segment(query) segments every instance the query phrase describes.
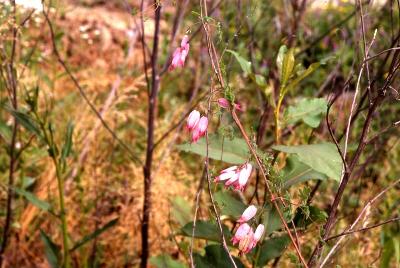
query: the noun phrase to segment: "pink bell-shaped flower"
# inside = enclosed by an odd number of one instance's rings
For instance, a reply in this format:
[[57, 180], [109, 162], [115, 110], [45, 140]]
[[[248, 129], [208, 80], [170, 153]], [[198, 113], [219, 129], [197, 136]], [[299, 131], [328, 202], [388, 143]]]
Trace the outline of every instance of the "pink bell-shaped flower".
[[171, 71], [179, 67], [183, 67], [187, 56], [189, 51], [189, 42], [188, 44], [189, 39], [187, 35], [185, 35], [182, 40], [181, 42], [181, 46], [177, 48], [176, 49], [173, 54], [172, 59], [171, 65], [169, 66], [169, 70]]
[[189, 115], [187, 121], [187, 129], [190, 131], [194, 129], [197, 125], [200, 119], [200, 114], [197, 110], [193, 110]]
[[243, 238], [247, 236], [247, 235], [251, 229], [251, 227], [246, 223], [244, 223], [239, 226], [236, 232], [231, 241], [232, 241], [233, 245], [234, 245], [240, 242]]
[[249, 207], [245, 209], [245, 210], [241, 216], [238, 221], [239, 223], [243, 223], [248, 221], [255, 216], [257, 212], [257, 208], [253, 205], [250, 205]]

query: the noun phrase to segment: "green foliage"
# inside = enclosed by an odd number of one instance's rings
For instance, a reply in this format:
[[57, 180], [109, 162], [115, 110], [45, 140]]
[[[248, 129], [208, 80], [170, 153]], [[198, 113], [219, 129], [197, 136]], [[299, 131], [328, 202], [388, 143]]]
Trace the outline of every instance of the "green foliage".
[[61, 258], [60, 247], [54, 243], [48, 235], [42, 230], [40, 230], [40, 236], [44, 244], [45, 248], [45, 253], [47, 260], [52, 268], [57, 268], [61, 267], [59, 261]]
[[232, 194], [228, 191], [219, 191], [214, 194], [214, 197], [219, 206], [221, 210], [221, 214], [224, 215], [228, 215], [236, 219], [241, 215], [246, 208], [247, 206], [242, 202], [236, 198], [232, 196]]
[[[230, 259], [228, 255], [222, 246], [222, 245], [217, 244], [219, 245], [209, 245], [205, 247], [205, 254], [206, 255], [202, 256], [198, 254], [194, 254], [194, 258], [195, 266], [198, 268], [214, 268], [227, 267], [231, 267], [233, 266]], [[243, 268], [245, 267], [241, 261], [237, 258], [234, 257], [234, 260], [237, 267]]]
[[274, 237], [264, 240], [258, 249], [252, 251], [252, 254], [247, 257], [252, 260], [256, 263], [256, 267], [262, 267], [267, 266], [268, 262], [282, 255], [286, 249], [290, 242], [290, 239], [288, 235], [284, 235], [280, 236]]
[[291, 106], [287, 108], [285, 116], [286, 122], [289, 124], [293, 124], [299, 121], [302, 121], [311, 127], [316, 128], [320, 123], [322, 116], [326, 113], [327, 107], [327, 101], [323, 98], [316, 98], [312, 99], [303, 99], [298, 103], [294, 106]]
[[172, 259], [169, 255], [165, 254], [161, 255], [160, 255], [153, 257], [151, 257], [149, 261], [154, 267], [159, 268], [185, 268], [186, 266], [182, 263], [178, 261]]
[[14, 188], [14, 191], [28, 200], [31, 204], [44, 211], [51, 211], [52, 209], [51, 205], [49, 203], [38, 198], [33, 194], [29, 192], [24, 190], [25, 189]]
[[328, 178], [325, 174], [317, 171], [300, 161], [298, 156], [294, 155], [290, 155], [286, 160], [286, 165], [282, 172], [282, 176], [284, 181], [283, 188], [285, 190], [292, 186], [306, 181], [311, 179], [315, 179], [324, 180]]
[[[209, 135], [209, 157], [213, 159], [222, 161], [227, 163], [236, 164], [241, 164], [248, 160], [249, 152], [246, 142], [242, 139], [238, 138], [229, 139], [222, 136], [216, 135]], [[188, 143], [181, 145], [176, 146], [182, 151], [194, 153], [202, 156], [206, 156], [206, 139], [202, 138], [196, 143], [192, 144]]]
[[342, 168], [342, 161], [336, 147], [333, 143], [323, 143], [319, 144], [303, 145], [294, 146], [290, 146], [278, 145], [271, 147], [275, 150], [292, 154], [296, 154], [299, 161], [309, 166], [315, 170], [326, 175], [330, 178], [339, 181], [341, 176]]
[[252, 73], [251, 68], [251, 62], [248, 61], [242, 57], [236, 52], [231, 50], [225, 50], [230, 53], [235, 57], [239, 64], [242, 70], [246, 76]]
[[[196, 223], [194, 236], [195, 238], [208, 240], [210, 241], [221, 242], [221, 236], [220, 231], [216, 223], [214, 222], [197, 220]], [[181, 230], [182, 235], [190, 237], [192, 237], [193, 223], [194, 222], [189, 222], [191, 223], [186, 224]], [[224, 234], [226, 239], [229, 240], [230, 236], [230, 232], [227, 226], [223, 225], [222, 224]]]
[[181, 197], [179, 196], [178, 196], [173, 199], [171, 203], [172, 207], [171, 212], [173, 219], [174, 219], [178, 222], [180, 226], [183, 226], [192, 220], [193, 217], [191, 213], [191, 209], [189, 203]]
[[94, 232], [85, 236], [74, 245], [70, 250], [71, 252], [79, 248], [87, 243], [100, 235], [118, 223], [119, 218], [117, 218], [110, 221], [100, 228], [95, 230]]

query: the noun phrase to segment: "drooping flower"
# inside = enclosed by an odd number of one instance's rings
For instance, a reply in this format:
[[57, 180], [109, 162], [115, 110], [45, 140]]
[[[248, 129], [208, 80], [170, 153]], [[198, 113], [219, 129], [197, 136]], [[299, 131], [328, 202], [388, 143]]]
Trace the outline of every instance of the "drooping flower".
[[265, 229], [263, 224], [259, 224], [256, 229], [256, 230], [254, 234], [254, 241], [257, 243], [261, 238], [264, 232], [264, 228]]
[[190, 131], [194, 129], [197, 125], [200, 119], [200, 114], [197, 110], [193, 110], [189, 115], [187, 121], [187, 129]]
[[246, 223], [242, 224], [241, 224], [236, 231], [236, 232], [232, 239], [231, 240], [233, 244], [234, 245], [235, 245], [240, 242], [243, 238], [247, 236], [247, 235], [251, 229], [251, 227]]
[[[217, 101], [218, 105], [222, 108], [226, 109], [230, 107], [230, 103], [227, 99], [223, 98], [219, 98]], [[243, 107], [238, 103], [234, 103], [233, 106], [234, 109], [242, 112], [244, 111]]]
[[257, 208], [253, 205], [250, 205], [249, 207], [245, 209], [238, 221], [238, 223], [244, 223], [248, 221], [255, 216], [257, 212]]
[[195, 143], [202, 137], [204, 136], [207, 130], [208, 125], [208, 121], [207, 117], [203, 116], [199, 119], [199, 120], [197, 124], [194, 128], [192, 134], [192, 142]]
[[173, 54], [172, 59], [171, 65], [169, 66], [169, 70], [171, 71], [179, 67], [183, 67], [185, 62], [185, 60], [189, 52], [189, 45], [188, 40], [189, 42], [189, 38], [186, 34], [181, 41], [181, 46], [177, 48], [176, 49]]
[[237, 190], [242, 191], [244, 190], [247, 184], [249, 178], [251, 174], [252, 168], [251, 164], [247, 163], [240, 167], [234, 166], [226, 169], [220, 172], [219, 176], [217, 176], [214, 180], [214, 182], [217, 182], [224, 181], [226, 187], [232, 186], [233, 188]]

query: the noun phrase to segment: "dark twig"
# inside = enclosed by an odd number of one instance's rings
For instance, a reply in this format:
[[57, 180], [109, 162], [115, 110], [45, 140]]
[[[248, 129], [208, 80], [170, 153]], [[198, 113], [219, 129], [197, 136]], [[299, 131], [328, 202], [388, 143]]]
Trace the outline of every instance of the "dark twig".
[[142, 236], [142, 250], [140, 268], [146, 268], [149, 255], [149, 227], [151, 207], [151, 198], [152, 174], [153, 151], [154, 141], [154, 135], [157, 105], [157, 99], [159, 87], [159, 76], [158, 63], [159, 41], [160, 28], [161, 14], [161, 3], [156, 0], [154, 2], [155, 6], [155, 27], [153, 41], [153, 47], [151, 59], [152, 72], [151, 83], [151, 89], [148, 101], [147, 144], [145, 164], [143, 168], [144, 178], [144, 195], [143, 208], [141, 232]]

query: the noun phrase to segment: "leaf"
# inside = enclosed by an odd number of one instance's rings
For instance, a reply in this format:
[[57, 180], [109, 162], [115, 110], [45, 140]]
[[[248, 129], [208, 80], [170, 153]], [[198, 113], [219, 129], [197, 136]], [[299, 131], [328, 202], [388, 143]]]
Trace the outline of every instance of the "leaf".
[[14, 188], [14, 191], [20, 195], [24, 197], [33, 205], [45, 211], [50, 211], [51, 209], [51, 205], [47, 202], [37, 198], [35, 195], [22, 189], [18, 188]]
[[282, 45], [279, 49], [279, 50], [276, 61], [277, 66], [280, 78], [281, 76], [282, 78], [282, 69], [284, 58], [287, 52], [287, 47], [284, 45]]
[[295, 87], [303, 80], [308, 76], [314, 72], [321, 64], [319, 63], [313, 63], [302, 73], [298, 76], [291, 82], [286, 86], [286, 91], [292, 90]]
[[151, 265], [152, 265], [157, 268], [185, 268], [185, 265], [182, 263], [178, 261], [172, 259], [171, 256], [170, 256], [166, 254], [162, 254], [164, 255], [160, 255], [153, 257], [151, 257], [149, 261]]
[[39, 137], [42, 137], [41, 132], [39, 128], [32, 118], [27, 114], [21, 111], [14, 110], [10, 108], [7, 108], [7, 109], [16, 120], [26, 129], [32, 133]]
[[61, 159], [64, 160], [69, 156], [72, 148], [72, 136], [74, 128], [74, 126], [72, 122], [69, 122], [67, 128], [67, 130], [65, 136], [65, 141], [62, 150], [61, 155]]
[[267, 86], [267, 83], [265, 77], [261, 75], [257, 74], [253, 77], [255, 77], [255, 81], [258, 86], [263, 87]]
[[0, 136], [9, 144], [11, 140], [12, 132], [11, 128], [6, 124], [4, 122], [0, 121]]
[[282, 64], [281, 75], [281, 83], [282, 87], [285, 87], [291, 76], [294, 68], [295, 61], [294, 54], [294, 50], [291, 48], [285, 53]]
[[[202, 256], [199, 254], [194, 254], [194, 258], [195, 266], [197, 268], [212, 268], [233, 267], [233, 266], [230, 259], [228, 255], [222, 246], [223, 245], [209, 245], [205, 247], [205, 254], [206, 255]], [[237, 258], [233, 257], [235, 263], [238, 268], [243, 268], [245, 267], [241, 261]]]
[[72, 247], [72, 249], [70, 249], [71, 252], [76, 249], [82, 246], [93, 239], [97, 237], [110, 228], [114, 226], [118, 222], [119, 218], [115, 218], [107, 223], [102, 227], [96, 230], [90, 234], [85, 236]]
[[323, 98], [316, 98], [312, 99], [304, 99], [300, 101], [297, 105], [288, 107], [287, 111], [285, 115], [287, 123], [292, 124], [297, 123], [295, 122], [301, 121], [314, 128], [318, 127], [320, 123], [323, 114], [325, 114], [327, 109], [327, 101]]
[[336, 147], [333, 143], [323, 143], [319, 144], [304, 145], [292, 146], [288, 146], [278, 145], [271, 147], [275, 150], [292, 154], [296, 154], [298, 156], [298, 160], [305, 164], [309, 166], [316, 171], [320, 172], [337, 181], [339, 181], [341, 176], [342, 168], [342, 161]]
[[305, 227], [313, 223], [321, 223], [325, 222], [328, 216], [326, 212], [322, 210], [315, 206], [299, 206], [296, 210], [294, 221], [295, 225], [301, 227]]
[[[247, 161], [249, 153], [248, 148], [246, 142], [242, 139], [238, 138], [234, 138], [231, 140], [218, 135], [209, 135], [209, 157], [213, 159], [222, 161], [227, 163], [236, 164], [241, 164]], [[192, 144], [188, 143], [176, 146], [178, 149], [182, 151], [194, 153], [206, 157], [206, 142], [205, 138], [201, 138], [197, 143]]]
[[60, 249], [43, 230], [40, 230], [40, 235], [45, 247], [45, 253], [47, 260], [52, 268], [57, 268], [62, 267], [59, 265], [60, 253]]
[[[271, 204], [267, 204], [263, 210], [263, 224], [265, 227], [265, 235], [268, 236], [274, 232], [275, 231], [281, 228], [282, 224], [281, 220], [277, 211], [275, 207]], [[282, 207], [281, 210], [282, 212]]]
[[[212, 241], [221, 242], [221, 237], [219, 229], [217, 225], [217, 223], [215, 223], [208, 221], [202, 221], [198, 220], [200, 221], [196, 221], [195, 231], [194, 236], [195, 238], [208, 240]], [[193, 222], [191, 222], [187, 224], [182, 228], [181, 227], [182, 234], [185, 236], [192, 237], [192, 234]], [[224, 234], [226, 239], [229, 240], [230, 236], [230, 232], [228, 228], [224, 225], [222, 225]]]
[[289, 156], [286, 160], [286, 164], [283, 170], [283, 175], [284, 181], [283, 190], [287, 190], [291, 186], [304, 182], [311, 179], [317, 179], [324, 180], [328, 177], [322, 173], [316, 171], [309, 166], [299, 161], [298, 156], [292, 155], [294, 156]]
[[[256, 267], [262, 267], [266, 266], [269, 261], [281, 256], [290, 243], [290, 239], [288, 235], [282, 235], [284, 236], [275, 237], [265, 240], [261, 245], [259, 251], [260, 253], [257, 263]], [[253, 256], [250, 256], [254, 258], [257, 251], [254, 251]]]
[[192, 220], [191, 209], [188, 202], [178, 195], [171, 203], [172, 203], [172, 209], [171, 213], [173, 217], [180, 225], [181, 226], [183, 226]]
[[229, 191], [219, 191], [213, 195], [220, 208], [223, 215], [228, 215], [233, 217], [234, 218], [238, 218], [243, 212], [246, 208], [246, 205], [242, 202], [236, 198], [232, 196]]
[[235, 57], [239, 64], [242, 70], [245, 74], [246, 76], [252, 73], [251, 68], [251, 62], [248, 61], [241, 56], [236, 52], [231, 50], [225, 50], [230, 53]]

